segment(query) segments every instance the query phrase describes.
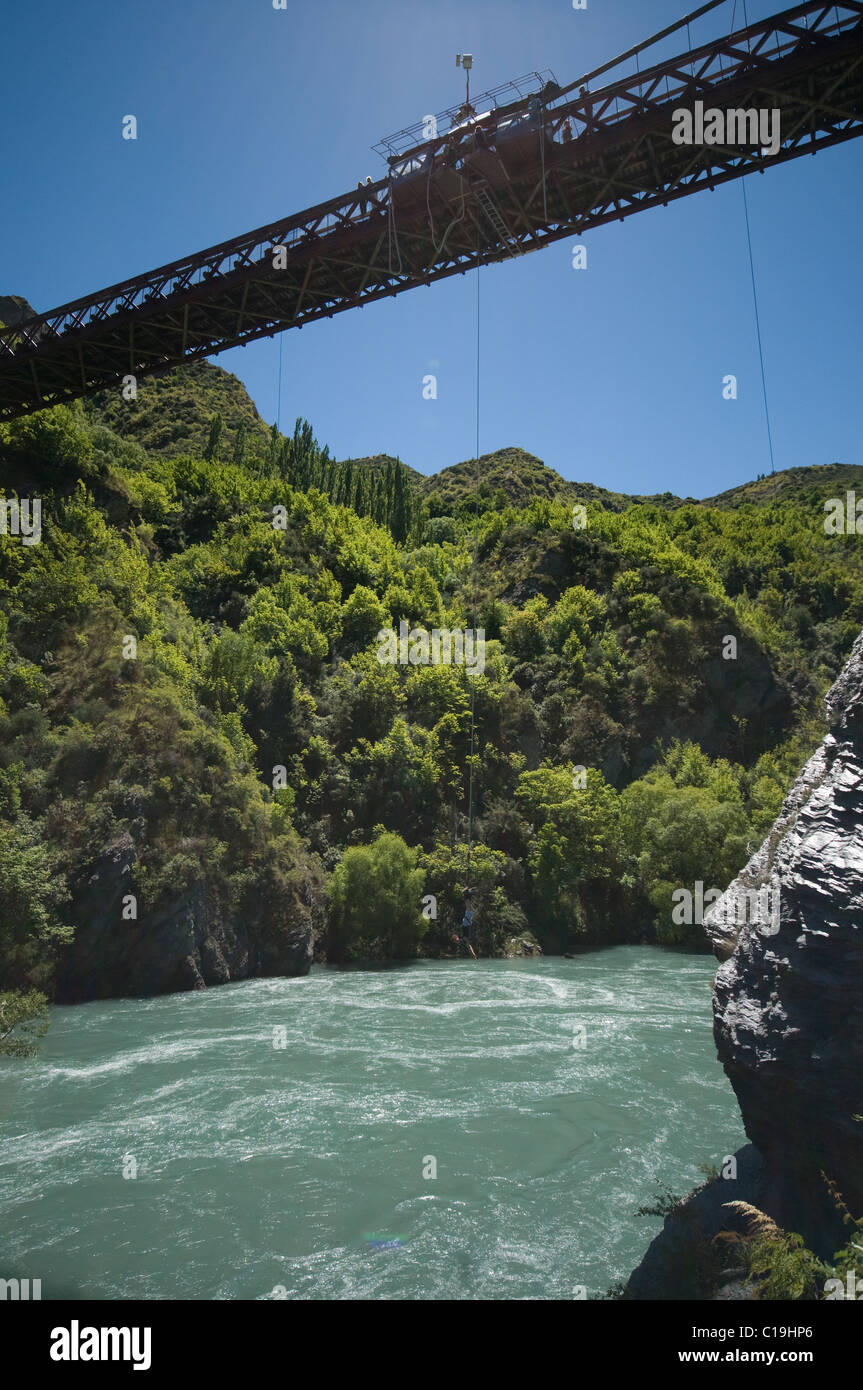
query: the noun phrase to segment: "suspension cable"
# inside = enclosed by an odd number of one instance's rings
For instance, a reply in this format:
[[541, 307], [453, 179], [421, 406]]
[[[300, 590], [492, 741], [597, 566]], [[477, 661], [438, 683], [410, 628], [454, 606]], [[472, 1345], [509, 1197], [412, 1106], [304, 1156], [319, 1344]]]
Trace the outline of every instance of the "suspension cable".
[[[478, 548], [480, 467], [479, 458], [480, 422], [480, 264], [476, 266], [476, 368], [475, 391], [476, 406], [475, 427], [475, 471], [474, 494], [475, 507], [474, 528], [474, 548], [472, 568], [474, 642], [477, 642], [477, 587], [478, 577], [477, 570]], [[471, 719], [469, 775], [467, 886], [470, 887], [470, 873], [472, 846], [475, 728], [475, 701], [476, 675], [471, 678]], [[480, 248], [479, 224], [477, 220], [477, 252]]]
[[741, 189], [742, 187], [750, 269], [755, 315], [757, 339], [760, 363], [763, 399], [771, 465], [771, 473], [775, 473], [774, 453], [770, 420], [759, 312], [749, 216], [745, 177], [741, 179]]
[[[612, 60], [598, 68], [580, 77], [573, 82], [562, 88], [560, 92], [555, 94], [555, 100], [582, 85], [586, 85], [589, 81], [604, 74], [628, 59], [640, 53], [709, 12], [716, 8], [721, 4], [725, 4], [728, 0], [710, 0], [706, 4]], [[691, 49], [691, 40], [688, 47]]]
[[[771, 474], [775, 474], [775, 461], [769, 410], [758, 300], [746, 186], [745, 176], [740, 179], [743, 199], [747, 242], [759, 356], [763, 398], [771, 468]], [[742, 0], [744, 25], [748, 30], [747, 0]], [[738, 0], [734, 0], [731, 27], [733, 31]]]

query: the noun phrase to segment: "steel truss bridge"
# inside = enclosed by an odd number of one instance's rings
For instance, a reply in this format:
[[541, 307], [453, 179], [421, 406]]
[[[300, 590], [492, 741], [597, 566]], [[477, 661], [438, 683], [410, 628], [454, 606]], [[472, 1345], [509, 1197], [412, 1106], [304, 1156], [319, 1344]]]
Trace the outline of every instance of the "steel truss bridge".
[[[732, 33], [593, 89], [590, 84], [719, 3], [715, 1], [566, 89], [539, 73], [444, 115], [432, 139], [416, 139], [418, 128], [403, 131], [380, 146], [390, 166], [384, 179], [48, 312], [0, 329], [0, 421], [10, 419], [120, 383], [127, 374], [136, 379], [489, 263], [514, 257], [603, 224], [859, 136], [863, 131], [863, 0], [808, 0]], [[722, 110], [780, 110], [781, 147], [770, 156], [758, 144], [686, 145], [673, 142], [673, 112], [697, 103]]]

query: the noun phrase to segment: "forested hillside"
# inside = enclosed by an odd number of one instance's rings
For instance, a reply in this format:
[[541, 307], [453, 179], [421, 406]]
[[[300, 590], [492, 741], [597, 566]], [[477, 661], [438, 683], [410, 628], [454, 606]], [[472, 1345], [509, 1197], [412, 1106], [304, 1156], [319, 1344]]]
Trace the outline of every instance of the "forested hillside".
[[[285, 930], [312, 928], [319, 959], [451, 952], [466, 878], [472, 694], [475, 720], [472, 879], [480, 948], [494, 953], [529, 931], [549, 951], [613, 940], [701, 941], [701, 927], [672, 920], [672, 891], [698, 882], [724, 888], [772, 821], [793, 778], [822, 735], [818, 702], [863, 624], [863, 569], [857, 536], [826, 536], [823, 503], [839, 485], [863, 487], [863, 470], [807, 470], [703, 504], [672, 499], [637, 500], [565, 481], [518, 449], [479, 460], [484, 495], [472, 495], [475, 461], [423, 480], [390, 458], [335, 463], [303, 421], [288, 439], [267, 428], [227, 375], [204, 363], [143, 388], [134, 410], [116, 398], [54, 409], [0, 428], [2, 496], [42, 497], [42, 542], [25, 547], [15, 534], [0, 535], [0, 873], [0, 989], [41, 990], [65, 999], [132, 989], [123, 952], [158, 953], [159, 931], [196, 905], [220, 925], [213, 941], [236, 940], [241, 924], [255, 922], [245, 973], [279, 973]], [[485, 671], [472, 677], [462, 665], [380, 664], [377, 632], [405, 621], [413, 627], [485, 629]], [[161, 978], [153, 959], [139, 989], [194, 985], [194, 978]], [[138, 916], [128, 930], [119, 905], [131, 894]]]

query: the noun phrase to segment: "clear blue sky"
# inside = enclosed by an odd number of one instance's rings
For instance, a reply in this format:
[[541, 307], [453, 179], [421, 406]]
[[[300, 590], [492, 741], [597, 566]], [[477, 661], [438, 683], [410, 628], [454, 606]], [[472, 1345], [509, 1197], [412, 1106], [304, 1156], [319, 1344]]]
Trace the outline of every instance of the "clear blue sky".
[[[693, 9], [695, 0], [591, 0], [583, 13], [564, 0], [288, 0], [288, 11], [274, 11], [271, 0], [46, 1], [6, 7], [3, 20], [1, 293], [21, 293], [41, 311], [339, 194], [385, 168], [370, 148], [376, 139], [459, 101], [463, 89], [454, 54], [474, 53], [473, 92], [547, 66], [565, 84]], [[572, 270], [570, 241], [480, 272], [481, 451], [520, 444], [568, 477], [630, 492], [663, 491], [705, 497], [769, 468], [740, 182], [589, 233], [587, 271]], [[747, 179], [777, 468], [830, 462], [863, 463], [863, 351], [860, 250], [863, 221], [863, 139]], [[476, 282], [475, 271], [283, 335], [282, 428], [303, 414], [338, 458], [388, 451], [427, 473], [474, 455]], [[276, 418], [279, 338], [224, 353], [214, 360], [241, 377], [266, 420]], [[706, 39], [730, 24], [732, 1], [694, 25], [693, 37]], [[778, 0], [747, 0], [750, 20], [783, 8]], [[422, 400], [421, 378], [430, 371], [439, 377], [438, 401]], [[739, 400], [721, 399], [725, 373], [739, 377]], [[121, 139], [122, 117], [138, 118], [138, 141]]]

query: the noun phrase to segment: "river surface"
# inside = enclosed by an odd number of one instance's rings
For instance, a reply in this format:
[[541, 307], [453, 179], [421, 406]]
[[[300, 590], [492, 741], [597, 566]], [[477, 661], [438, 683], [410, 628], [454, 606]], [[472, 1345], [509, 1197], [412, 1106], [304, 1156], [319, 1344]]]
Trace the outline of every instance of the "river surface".
[[109, 1001], [55, 1010], [37, 1060], [0, 1059], [0, 1277], [42, 1278], [42, 1299], [565, 1299], [598, 1297], [636, 1266], [662, 1220], [635, 1214], [663, 1187], [682, 1195], [702, 1179], [699, 1163], [715, 1164], [745, 1141], [736, 1102], [713, 1051], [710, 999], [714, 960], [645, 947], [616, 947], [569, 960], [421, 962], [394, 969], [315, 970], [305, 979], [256, 981], [142, 1001]]

